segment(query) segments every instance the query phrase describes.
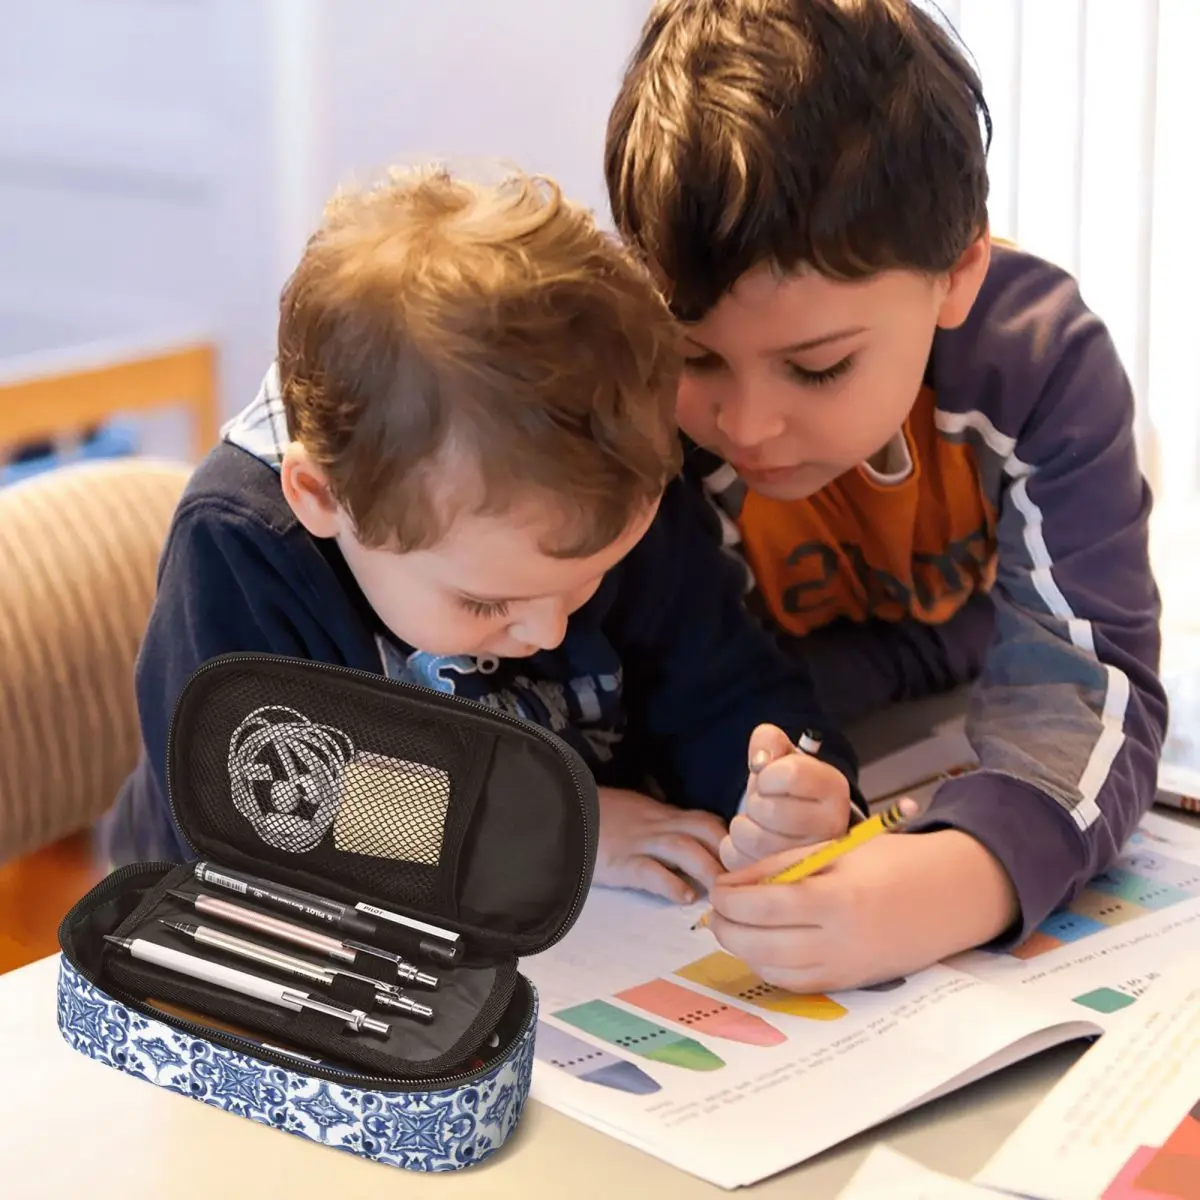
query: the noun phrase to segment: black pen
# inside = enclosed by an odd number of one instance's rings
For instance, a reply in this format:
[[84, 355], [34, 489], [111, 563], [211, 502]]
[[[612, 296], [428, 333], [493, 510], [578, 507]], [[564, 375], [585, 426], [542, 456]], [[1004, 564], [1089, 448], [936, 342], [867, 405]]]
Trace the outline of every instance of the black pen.
[[198, 881], [246, 896], [272, 907], [311, 917], [329, 926], [362, 938], [373, 938], [379, 929], [378, 924], [366, 917], [371, 916], [387, 922], [394, 932], [403, 932], [403, 936], [424, 958], [451, 965], [460, 958], [462, 950], [461, 936], [456, 932], [364, 902], [351, 905], [200, 860], [193, 869]]
[[364, 937], [372, 937], [376, 931], [376, 926], [359, 915], [346, 905], [228, 868], [216, 866], [206, 861], [198, 861], [194, 868], [195, 878], [202, 883], [239, 894], [274, 908], [311, 918], [333, 928]]
[[416, 951], [427, 959], [446, 964], [453, 964], [461, 957], [462, 942], [459, 934], [418, 919], [409, 917], [360, 901], [354, 908], [360, 913], [365, 913], [387, 922], [411, 944], [415, 945]]

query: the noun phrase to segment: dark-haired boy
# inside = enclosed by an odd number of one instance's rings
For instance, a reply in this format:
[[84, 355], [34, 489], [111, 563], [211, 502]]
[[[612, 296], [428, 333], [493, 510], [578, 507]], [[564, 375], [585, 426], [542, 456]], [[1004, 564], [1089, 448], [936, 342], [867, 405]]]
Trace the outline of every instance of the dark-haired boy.
[[[610, 119], [605, 167], [616, 223], [645, 255], [685, 328], [686, 367], [677, 405], [681, 426], [696, 443], [688, 470], [722, 510], [752, 572], [760, 608], [811, 669], [827, 708], [845, 718], [979, 676], [970, 701], [967, 729], [983, 769], [943, 783], [913, 833], [878, 839], [797, 887], [748, 886], [813, 840], [821, 803], [749, 803], [721, 848], [729, 874], [714, 892], [716, 936], [773, 982], [803, 990], [853, 985], [904, 973], [981, 943], [1016, 943], [1114, 857], [1152, 801], [1167, 706], [1157, 673], [1159, 599], [1146, 551], [1150, 493], [1137, 465], [1130, 386], [1108, 334], [1063, 270], [989, 238], [985, 133], [991, 127], [978, 78], [952, 36], [927, 10], [906, 0], [661, 0], [649, 16]], [[768, 771], [816, 786], [824, 769], [780, 747]]]

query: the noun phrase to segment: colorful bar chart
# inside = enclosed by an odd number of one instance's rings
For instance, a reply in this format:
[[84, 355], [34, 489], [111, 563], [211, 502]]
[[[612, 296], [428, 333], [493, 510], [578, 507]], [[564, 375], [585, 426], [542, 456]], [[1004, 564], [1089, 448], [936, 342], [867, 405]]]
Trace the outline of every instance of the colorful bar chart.
[[827, 996], [818, 994], [806, 995], [796, 994], [767, 983], [753, 973], [744, 962], [722, 951], [717, 951], [677, 969], [675, 975], [759, 1008], [811, 1020], [826, 1021], [840, 1019], [848, 1013], [845, 1007]]
[[535, 1057], [585, 1082], [636, 1095], [649, 1095], [661, 1090], [661, 1085], [640, 1067], [544, 1021], [538, 1021], [535, 1040]]
[[1007, 952], [1018, 959], [1029, 960], [1106, 930], [1138, 920], [1149, 914], [1200, 896], [1200, 867], [1162, 854], [1145, 839], [1138, 836], [1113, 867], [1092, 879], [1067, 907], [1051, 914], [1024, 943]]
[[787, 1040], [785, 1034], [759, 1016], [731, 1006], [665, 979], [657, 979], [617, 993], [615, 998], [660, 1018], [678, 1023], [710, 1036], [762, 1047], [777, 1046]]
[[637, 1055], [660, 1063], [695, 1071], [713, 1071], [725, 1066], [724, 1060], [695, 1039], [640, 1017], [603, 1000], [594, 1000], [554, 1012], [553, 1016], [591, 1035]]

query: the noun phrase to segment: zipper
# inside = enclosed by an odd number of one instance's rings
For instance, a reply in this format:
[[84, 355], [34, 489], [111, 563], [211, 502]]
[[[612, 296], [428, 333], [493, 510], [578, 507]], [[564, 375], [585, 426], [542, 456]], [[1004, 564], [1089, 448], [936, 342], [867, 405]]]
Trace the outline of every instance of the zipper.
[[[206, 1041], [245, 1053], [274, 1065], [296, 1069], [303, 1067], [305, 1073], [332, 1081], [360, 1087], [429, 1091], [448, 1085], [463, 1083], [485, 1076], [494, 1064], [455, 1074], [417, 1078], [363, 1074], [275, 1050], [261, 1042], [183, 1019], [146, 1005], [135, 996], [118, 987], [106, 986], [105, 993], [141, 1015]], [[81, 915], [106, 899], [123, 891], [126, 883], [140, 875], [161, 875], [178, 867], [178, 863], [137, 863], [116, 870], [72, 906], [59, 925], [60, 946], [65, 939], [63, 935]], [[530, 1004], [513, 1045], [528, 1033], [533, 1011]], [[71, 952], [63, 950], [63, 956], [84, 978], [82, 966]]]
[[[450, 709], [466, 707], [529, 734], [554, 749], [567, 767], [573, 782], [584, 826], [585, 840], [589, 847], [586, 859], [587, 869], [577, 884], [568, 913], [553, 936], [533, 953], [540, 953], [558, 943], [570, 928], [582, 906], [587, 891], [582, 886], [582, 878], [590, 878], [595, 864], [595, 843], [590, 837], [590, 823], [587, 807], [583, 802], [584, 789], [575, 754], [558, 736], [536, 724], [466, 697], [448, 697], [434, 690], [357, 668], [288, 656], [259, 654], [250, 652], [233, 652], [210, 660], [194, 670], [188, 684], [197, 677], [230, 662], [279, 664], [288, 663], [309, 669], [314, 668], [340, 676], [367, 680], [375, 687], [391, 688], [411, 695], [428, 705]], [[171, 785], [173, 756], [172, 750], [179, 710], [183, 706], [176, 702], [168, 728], [165, 760], [168, 765], [166, 781], [167, 801], [175, 826], [183, 835], [194, 852], [201, 853], [185, 832], [179, 818]]]
[[[124, 884], [142, 874], [156, 878], [181, 865], [177, 863], [155, 862], [139, 862], [116, 869], [107, 875], [94, 887], [72, 905], [60, 922], [57, 933], [60, 946], [66, 940], [65, 936], [81, 915], [108, 899], [110, 895], [115, 896], [124, 890]], [[68, 959], [77, 970], [81, 966], [68, 954]]]

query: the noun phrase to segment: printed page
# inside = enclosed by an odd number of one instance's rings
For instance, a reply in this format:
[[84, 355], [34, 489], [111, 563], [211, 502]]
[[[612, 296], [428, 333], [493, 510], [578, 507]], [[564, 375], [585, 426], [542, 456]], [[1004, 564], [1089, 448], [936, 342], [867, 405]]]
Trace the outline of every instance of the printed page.
[[932, 1170], [885, 1146], [876, 1146], [840, 1195], [837, 1200], [980, 1200], [985, 1197], [995, 1198], [996, 1193]]
[[1025, 1121], [977, 1176], [977, 1182], [1042, 1200], [1197, 1200], [1200, 1196], [1200, 959], [1192, 958], [1166, 971], [1136, 1006], [1123, 1013]]
[[1079, 1016], [1106, 1027], [1141, 995], [1166, 966], [1200, 948], [1200, 825], [1149, 813], [1114, 867], [1092, 881], [1064, 911], [1052, 914], [1026, 942], [1010, 954], [976, 951], [956, 957], [948, 964], [1044, 1005], [1073, 1007]]
[[532, 1094], [545, 1103], [724, 1188], [748, 1184], [794, 1165], [889, 1117], [1016, 1043], [1052, 1044], [1085, 1031], [1064, 1026], [1049, 1034], [1046, 1012], [945, 966], [868, 990], [826, 995], [796, 995], [769, 986], [720, 948], [709, 931], [690, 930], [705, 904], [680, 909], [637, 893], [594, 888], [575, 927], [559, 945], [520, 964], [539, 990], [541, 1004]]

